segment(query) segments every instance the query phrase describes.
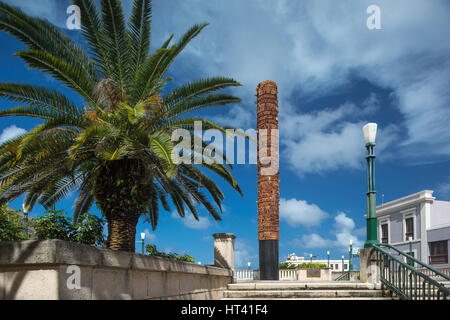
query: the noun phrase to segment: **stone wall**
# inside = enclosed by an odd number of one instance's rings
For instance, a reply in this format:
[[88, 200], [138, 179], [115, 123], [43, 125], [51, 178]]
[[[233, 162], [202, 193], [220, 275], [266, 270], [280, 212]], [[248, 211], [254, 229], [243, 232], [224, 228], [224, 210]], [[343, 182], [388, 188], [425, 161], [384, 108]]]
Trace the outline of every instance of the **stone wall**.
[[[232, 279], [232, 271], [228, 269], [176, 261], [166, 258], [147, 256], [133, 253], [116, 251], [57, 240], [36, 241], [32, 240], [17, 242], [0, 242], [0, 300], [9, 299], [79, 299], [84, 300], [107, 299], [220, 299], [226, 286]], [[77, 286], [77, 274], [79, 281], [79, 290]]]

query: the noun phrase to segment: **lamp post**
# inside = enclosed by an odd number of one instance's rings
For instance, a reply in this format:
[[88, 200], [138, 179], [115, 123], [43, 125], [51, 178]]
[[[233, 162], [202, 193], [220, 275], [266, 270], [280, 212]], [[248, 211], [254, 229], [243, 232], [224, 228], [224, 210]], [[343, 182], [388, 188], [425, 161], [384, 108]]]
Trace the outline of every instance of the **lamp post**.
[[367, 203], [367, 238], [363, 248], [369, 248], [378, 243], [377, 234], [376, 204], [375, 177], [375, 169], [374, 164], [375, 158], [374, 149], [377, 130], [377, 123], [368, 123], [363, 127], [363, 131], [367, 154], [366, 158], [367, 162], [367, 178], [368, 192], [366, 193]]
[[23, 207], [24, 217], [24, 232], [27, 238], [28, 238], [28, 218], [29, 208], [23, 202], [22, 209]]
[[349, 271], [353, 271], [353, 263], [352, 259], [353, 257], [352, 244], [352, 240], [350, 240], [349, 255]]
[[310, 267], [312, 266], [312, 259], [313, 255], [311, 253], [310, 255], [310, 262], [311, 266]]
[[342, 256], [342, 272], [344, 272], [344, 256]]
[[251, 262], [248, 262], [248, 270], [251, 270]]
[[328, 268], [330, 268], [330, 251], [327, 251], [327, 256], [328, 264]]
[[145, 232], [141, 233], [142, 247], [142, 254], [145, 254], [144, 247], [145, 249], [145, 233], [143, 233]]

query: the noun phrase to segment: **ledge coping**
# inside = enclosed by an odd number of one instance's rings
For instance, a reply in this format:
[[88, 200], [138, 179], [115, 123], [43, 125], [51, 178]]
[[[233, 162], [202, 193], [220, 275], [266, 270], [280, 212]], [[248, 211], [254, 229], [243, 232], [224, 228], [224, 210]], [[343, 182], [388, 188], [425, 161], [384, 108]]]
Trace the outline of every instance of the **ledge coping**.
[[168, 258], [149, 256], [129, 252], [119, 251], [75, 243], [59, 240], [46, 240], [42, 241], [34, 240], [26, 240], [28, 241], [6, 242], [0, 242], [0, 268], [21, 266], [28, 267], [35, 265], [73, 265], [111, 268], [130, 269], [140, 271], [176, 272], [183, 273], [195, 273], [201, 275], [232, 276], [232, 271], [228, 269], [212, 266], [172, 260]]

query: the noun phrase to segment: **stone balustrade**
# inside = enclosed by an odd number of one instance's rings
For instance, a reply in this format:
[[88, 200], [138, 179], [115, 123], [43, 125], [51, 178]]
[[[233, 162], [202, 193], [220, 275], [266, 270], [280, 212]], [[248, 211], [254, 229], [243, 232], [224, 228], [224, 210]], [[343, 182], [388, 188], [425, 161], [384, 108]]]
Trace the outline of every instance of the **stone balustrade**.
[[[327, 268], [313, 268], [311, 269], [294, 269], [279, 270], [279, 280], [282, 281], [332, 281], [332, 274], [331, 269]], [[237, 282], [242, 281], [246, 281], [259, 280], [259, 270], [234, 270], [234, 281]]]

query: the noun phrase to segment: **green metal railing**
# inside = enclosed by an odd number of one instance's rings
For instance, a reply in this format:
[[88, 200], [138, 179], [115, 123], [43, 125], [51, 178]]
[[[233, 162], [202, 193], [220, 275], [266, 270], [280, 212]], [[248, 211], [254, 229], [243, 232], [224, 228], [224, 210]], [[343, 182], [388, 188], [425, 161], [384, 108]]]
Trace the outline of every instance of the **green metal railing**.
[[385, 250], [381, 247], [386, 247], [395, 251], [398, 256], [406, 257], [406, 259], [420, 265], [430, 271], [434, 275], [438, 276], [450, 281], [450, 277], [442, 273], [426, 264], [411, 256], [388, 244], [378, 244], [373, 246], [375, 255], [378, 262], [381, 283], [401, 299], [410, 300], [450, 300], [450, 291], [445, 285], [426, 275], [418, 270], [407, 262], [402, 261], [392, 253]]
[[345, 272], [336, 278], [335, 281], [349, 281], [350, 279], [350, 272], [346, 271], [348, 272]]
[[384, 247], [394, 250], [397, 254], [402, 256], [406, 258], [408, 262], [409, 261], [412, 261], [414, 265], [415, 264], [420, 265], [421, 268], [427, 270], [426, 273], [424, 271], [420, 271], [423, 273], [430, 276], [442, 277], [445, 281], [450, 281], [450, 276], [438, 270], [410, 255], [400, 250], [396, 247], [386, 243], [382, 243], [377, 246]]

